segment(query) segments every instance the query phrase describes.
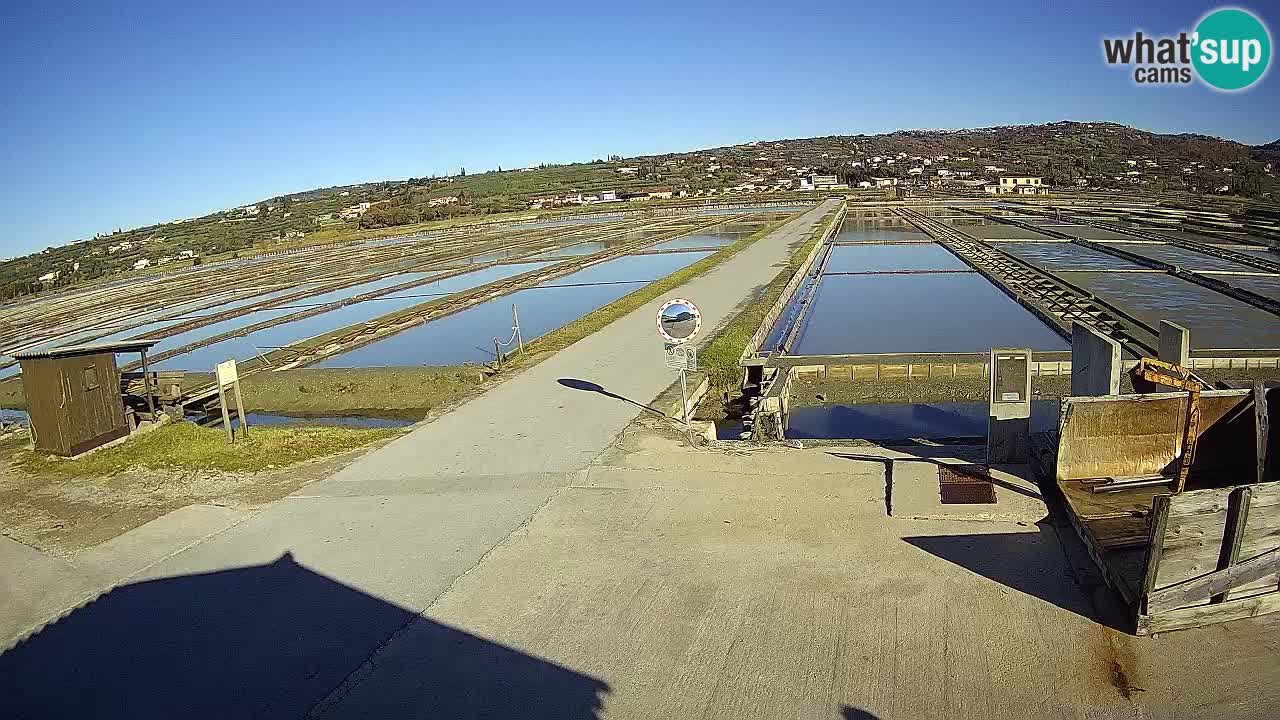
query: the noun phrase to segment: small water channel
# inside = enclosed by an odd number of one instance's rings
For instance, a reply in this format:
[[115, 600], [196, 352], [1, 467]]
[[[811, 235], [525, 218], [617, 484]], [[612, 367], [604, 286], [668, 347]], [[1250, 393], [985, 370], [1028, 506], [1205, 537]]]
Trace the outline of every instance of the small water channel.
[[1249, 272], [1260, 272], [1259, 268], [1234, 262], [1229, 260], [1205, 254], [1186, 248], [1174, 245], [1145, 243], [1118, 245], [1123, 250], [1189, 270], [1194, 270]]
[[977, 273], [927, 273], [907, 275], [847, 275], [822, 277], [791, 354], [820, 355], [867, 353], [906, 353], [987, 352], [994, 347], [1027, 347], [1037, 350], [1060, 350], [1069, 347], [1060, 336]]
[[[209, 370], [219, 362], [232, 358], [243, 360], [351, 325], [369, 321], [381, 316], [482, 285], [548, 266], [550, 261], [493, 266], [443, 279], [399, 292], [340, 307], [318, 315], [262, 329], [243, 336], [226, 339], [165, 360], [155, 365], [159, 370]], [[327, 298], [305, 299], [308, 306], [353, 296], [353, 288], [326, 294]], [[251, 315], [264, 319], [305, 309], [302, 305], [292, 305], [283, 310], [263, 310]], [[393, 276], [401, 283], [409, 276], [428, 276], [422, 272]], [[389, 278], [378, 283], [379, 289], [398, 284]]]
[[710, 247], [721, 247], [729, 245], [756, 232], [765, 226], [763, 223], [727, 223], [720, 226], [699, 231], [660, 243], [649, 248], [653, 250], [663, 250]]
[[[881, 441], [890, 440], [964, 438], [986, 437], [990, 405], [985, 402], [940, 402], [936, 403], [887, 403], [793, 407], [788, 415], [786, 437], [797, 439], [859, 439]], [[1058, 400], [1032, 400], [1031, 429], [1033, 433], [1055, 429], [1058, 421], [1059, 404]]]
[[830, 256], [823, 269], [824, 273], [949, 270], [970, 270], [969, 266], [940, 244], [928, 242], [916, 243], [836, 245], [832, 248]]
[[991, 245], [998, 250], [1005, 252], [1037, 266], [1052, 271], [1081, 270], [1141, 270], [1143, 267], [1122, 258], [1065, 241], [1054, 242], [1002, 241]]
[[689, 253], [625, 256], [589, 267], [538, 286], [493, 299], [462, 311], [412, 328], [382, 340], [323, 361], [315, 367], [334, 368], [439, 365], [490, 362], [493, 358], [493, 338], [498, 335], [504, 342], [511, 336], [511, 307], [517, 306], [524, 340], [529, 342], [678, 269], [687, 266], [710, 253]]
[[[1192, 349], [1280, 349], [1280, 321], [1269, 312], [1171, 275], [1159, 273], [1133, 274], [1088, 273], [1072, 273], [1072, 282], [1154, 327], [1162, 320], [1174, 320], [1191, 331], [1190, 340]], [[1229, 278], [1233, 283], [1247, 278]]]

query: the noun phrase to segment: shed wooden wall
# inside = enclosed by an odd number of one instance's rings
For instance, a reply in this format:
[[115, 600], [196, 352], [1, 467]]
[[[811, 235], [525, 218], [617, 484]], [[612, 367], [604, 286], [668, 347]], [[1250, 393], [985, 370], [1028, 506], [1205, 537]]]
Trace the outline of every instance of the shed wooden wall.
[[[22, 360], [22, 376], [36, 447], [61, 455], [75, 455], [129, 434], [120, 389], [120, 377], [113, 352], [57, 358]], [[85, 369], [91, 366], [96, 370], [97, 387], [90, 389], [85, 382]]]

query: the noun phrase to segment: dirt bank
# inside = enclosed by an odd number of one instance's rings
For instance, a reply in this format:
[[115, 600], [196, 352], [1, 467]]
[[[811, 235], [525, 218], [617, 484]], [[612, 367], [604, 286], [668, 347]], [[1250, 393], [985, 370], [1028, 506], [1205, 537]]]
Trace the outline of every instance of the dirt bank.
[[[305, 369], [255, 373], [243, 378], [242, 387], [247, 411], [277, 413], [302, 417], [315, 416], [364, 416], [419, 420], [431, 410], [481, 384], [487, 375], [483, 366], [468, 365], [452, 367], [415, 367], [336, 369]], [[22, 409], [26, 406], [21, 382], [16, 380], [0, 384], [0, 407]], [[182, 382], [185, 389], [203, 386], [213, 381], [210, 373], [189, 373]]]
[[49, 471], [32, 471], [26, 437], [0, 442], [0, 534], [32, 547], [64, 557], [107, 540], [179, 508], [200, 502], [250, 511], [291, 493], [311, 481], [330, 475], [368, 450], [388, 441], [382, 438], [370, 446], [349, 449], [328, 457], [284, 467], [271, 467], [259, 472], [230, 472], [213, 469], [129, 467], [105, 476]]

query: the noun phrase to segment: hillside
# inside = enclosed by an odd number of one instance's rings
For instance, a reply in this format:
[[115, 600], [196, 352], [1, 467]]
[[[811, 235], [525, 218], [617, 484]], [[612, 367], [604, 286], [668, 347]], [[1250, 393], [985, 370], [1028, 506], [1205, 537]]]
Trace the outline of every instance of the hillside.
[[423, 222], [533, 208], [540, 210], [612, 198], [672, 192], [700, 198], [725, 192], [776, 192], [792, 189], [799, 177], [809, 173], [832, 174], [854, 187], [873, 177], [898, 177], [905, 186], [926, 189], [939, 183], [967, 183], [971, 189], [1003, 173], [1041, 174], [1053, 188], [1118, 189], [1146, 193], [1174, 191], [1236, 195], [1270, 202], [1280, 195], [1280, 141], [1256, 147], [1197, 134], [1160, 135], [1113, 123], [1060, 123], [959, 130], [905, 130], [879, 135], [851, 135], [767, 141], [688, 152], [521, 169], [421, 178], [317, 189], [273, 198], [199, 217], [116, 232], [0, 263], [0, 300], [123, 273], [145, 272], [162, 265], [189, 264], [208, 257], [302, 241], [339, 240], [382, 228], [410, 228]]

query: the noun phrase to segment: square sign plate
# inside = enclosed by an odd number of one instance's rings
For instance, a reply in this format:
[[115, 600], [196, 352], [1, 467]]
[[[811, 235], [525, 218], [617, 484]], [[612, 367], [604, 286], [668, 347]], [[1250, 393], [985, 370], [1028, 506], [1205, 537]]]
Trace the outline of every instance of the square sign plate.
[[696, 348], [690, 345], [669, 343], [664, 343], [665, 362], [668, 367], [692, 372], [697, 370], [697, 361]]

